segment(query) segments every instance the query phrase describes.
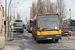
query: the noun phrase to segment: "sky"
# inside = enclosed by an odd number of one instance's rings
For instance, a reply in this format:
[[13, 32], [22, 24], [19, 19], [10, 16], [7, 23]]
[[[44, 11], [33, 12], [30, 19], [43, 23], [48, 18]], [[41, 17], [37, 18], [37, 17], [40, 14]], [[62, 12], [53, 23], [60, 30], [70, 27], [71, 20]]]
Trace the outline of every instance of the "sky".
[[[15, 11], [18, 11], [20, 13], [21, 17], [22, 20], [25, 21], [27, 20], [25, 19], [29, 20], [30, 16], [30, 7], [32, 3], [33, 0], [14, 0], [12, 1], [13, 5], [12, 3], [13, 7], [17, 7], [15, 9]], [[72, 16], [71, 18], [75, 20], [75, 13], [74, 15], [75, 9], [75, 0], [65, 0], [65, 5], [66, 3], [65, 7], [66, 5], [66, 14], [67, 16], [65, 17], [70, 18], [70, 14], [69, 10], [71, 7], [72, 13], [71, 12]], [[4, 5], [4, 0], [2, 0], [2, 4]], [[9, 4], [9, 2], [11, 0], [7, 0]], [[51, 0], [54, 2], [55, 2], [55, 0]], [[34, 0], [34, 1], [35, 1], [36, 0]]]
[[75, 0], [65, 0], [66, 2], [65, 1], [66, 4], [67, 16], [68, 19], [70, 16], [69, 8], [70, 9], [71, 7], [71, 18], [75, 20]]

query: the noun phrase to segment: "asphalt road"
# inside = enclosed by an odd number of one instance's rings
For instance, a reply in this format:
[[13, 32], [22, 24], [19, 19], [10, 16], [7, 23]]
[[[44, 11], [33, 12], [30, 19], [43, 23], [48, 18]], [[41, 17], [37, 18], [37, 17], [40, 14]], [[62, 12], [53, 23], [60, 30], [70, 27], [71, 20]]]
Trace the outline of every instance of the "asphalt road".
[[29, 33], [26, 31], [23, 33], [14, 33], [15, 37], [14, 35], [14, 41], [17, 42], [21, 43], [23, 45], [19, 46], [21, 49], [22, 50], [48, 50], [53, 49], [57, 50], [60, 49], [65, 50], [66, 49], [73, 50], [74, 49], [75, 50], [75, 36], [71, 36], [70, 38], [70, 36], [66, 36], [62, 37], [62, 38], [58, 43], [54, 43], [51, 41], [42, 41], [39, 43], [36, 42], [32, 37], [31, 33]]

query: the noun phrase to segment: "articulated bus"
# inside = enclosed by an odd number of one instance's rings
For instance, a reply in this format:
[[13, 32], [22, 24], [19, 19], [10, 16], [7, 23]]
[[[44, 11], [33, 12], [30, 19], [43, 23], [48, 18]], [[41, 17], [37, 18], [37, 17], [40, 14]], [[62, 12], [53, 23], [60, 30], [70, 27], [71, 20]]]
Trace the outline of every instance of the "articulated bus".
[[28, 21], [30, 22], [27, 22], [26, 30], [30, 33], [32, 33], [32, 20]]
[[51, 14], [44, 14], [36, 15], [33, 19], [32, 24], [33, 22], [32, 31], [32, 37], [38, 42], [42, 40], [53, 40], [54, 42], [58, 42], [59, 40], [59, 38], [60, 40], [62, 35], [61, 34], [61, 27], [59, 14], [53, 13], [49, 13]]

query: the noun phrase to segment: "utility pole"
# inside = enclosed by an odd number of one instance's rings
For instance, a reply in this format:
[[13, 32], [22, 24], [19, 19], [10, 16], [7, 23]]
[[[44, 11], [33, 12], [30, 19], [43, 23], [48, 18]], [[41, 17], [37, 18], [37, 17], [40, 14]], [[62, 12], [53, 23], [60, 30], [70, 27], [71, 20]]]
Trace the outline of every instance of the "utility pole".
[[[7, 0], [5, 0], [5, 24], [7, 19]], [[6, 28], [7, 24], [6, 24], [5, 25], [5, 35], [6, 35]], [[6, 37], [6, 36], [5, 36], [5, 37]]]
[[69, 20], [71, 26], [71, 8], [69, 9], [70, 13], [70, 19]]
[[10, 0], [8, 7], [8, 37], [10, 32], [9, 31], [10, 24], [9, 19], [9, 10], [12, 0]]
[[70, 13], [70, 21], [71, 19], [71, 8], [69, 9]]

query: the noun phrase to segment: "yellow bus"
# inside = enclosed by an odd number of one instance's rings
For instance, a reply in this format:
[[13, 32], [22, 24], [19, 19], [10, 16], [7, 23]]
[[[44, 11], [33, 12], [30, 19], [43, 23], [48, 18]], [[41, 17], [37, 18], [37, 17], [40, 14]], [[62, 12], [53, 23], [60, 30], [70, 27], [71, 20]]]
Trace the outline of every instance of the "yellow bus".
[[32, 20], [33, 20], [32, 23], [33, 23], [32, 30], [32, 37], [38, 42], [42, 40], [53, 40], [54, 42], [58, 42], [59, 40], [59, 38], [60, 40], [62, 35], [61, 34], [61, 30], [60, 25], [61, 27], [59, 14], [53, 13], [49, 13], [51, 14], [40, 14], [35, 16]]
[[32, 21], [30, 20], [31, 21], [27, 22], [26, 30], [30, 33], [32, 33]]

